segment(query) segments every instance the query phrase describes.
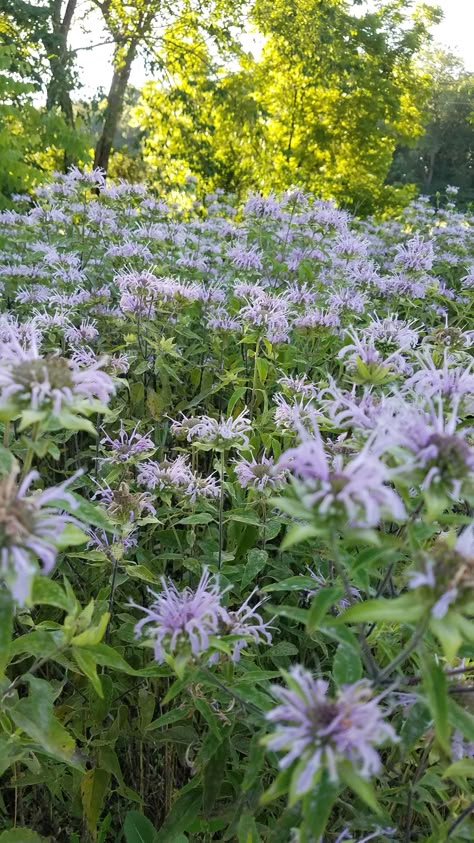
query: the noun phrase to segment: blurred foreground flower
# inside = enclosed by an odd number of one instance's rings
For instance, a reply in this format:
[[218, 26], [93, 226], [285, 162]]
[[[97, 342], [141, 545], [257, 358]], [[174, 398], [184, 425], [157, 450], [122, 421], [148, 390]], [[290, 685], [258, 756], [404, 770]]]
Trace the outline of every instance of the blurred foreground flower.
[[397, 493], [387, 485], [391, 477], [391, 472], [370, 449], [367, 445], [351, 460], [344, 463], [342, 455], [338, 454], [331, 459], [327, 454], [316, 422], [314, 419], [312, 435], [300, 426], [301, 444], [284, 452], [277, 463], [277, 468], [287, 469], [297, 478], [302, 481], [301, 494], [304, 505], [317, 511], [319, 518], [324, 517], [333, 521], [343, 518], [352, 527], [375, 527], [384, 515], [395, 520], [404, 520], [405, 510], [402, 502]]
[[9, 474], [0, 480], [0, 579], [4, 580], [14, 599], [22, 606], [29, 598], [33, 576], [37, 573], [47, 574], [53, 569], [56, 560], [58, 539], [63, 532], [67, 524], [75, 521], [72, 517], [62, 512], [58, 503], [63, 500], [72, 509], [77, 508], [77, 502], [67, 490], [67, 486], [75, 479], [75, 475], [60, 485], [31, 494], [27, 494], [31, 485], [39, 476], [36, 471], [29, 472], [22, 481], [18, 483], [18, 465]]
[[279, 765], [281, 769], [288, 769], [294, 762], [298, 762], [295, 772], [295, 794], [300, 795], [307, 793], [313, 785], [316, 774], [323, 769], [327, 769], [331, 780], [335, 782], [339, 780], [338, 763], [348, 761], [354, 767], [357, 774], [366, 779], [378, 773], [381, 767], [380, 756], [374, 748], [387, 741], [397, 742], [398, 738], [392, 726], [384, 721], [384, 711], [380, 708], [377, 697], [373, 698], [369, 683], [365, 680], [341, 688], [336, 697], [328, 697], [328, 683], [314, 677], [300, 665], [294, 665], [286, 676], [288, 689], [274, 684], [271, 689], [282, 703], [266, 714], [266, 718], [277, 725], [276, 732], [264, 739], [268, 749], [286, 752]]

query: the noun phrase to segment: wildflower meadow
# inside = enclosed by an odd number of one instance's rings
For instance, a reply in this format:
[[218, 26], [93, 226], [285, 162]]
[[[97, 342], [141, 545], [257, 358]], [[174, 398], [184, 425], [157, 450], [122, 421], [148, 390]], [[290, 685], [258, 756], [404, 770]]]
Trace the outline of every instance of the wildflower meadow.
[[299, 188], [238, 200], [220, 190], [201, 195], [191, 181], [170, 201], [140, 184], [105, 179], [102, 170], [72, 167], [0, 211], [0, 660], [0, 843], [354, 843], [465, 842], [474, 840], [474, 430], [474, 215], [456, 208], [456, 188], [449, 188], [436, 204], [421, 196], [397, 214], [359, 219]]

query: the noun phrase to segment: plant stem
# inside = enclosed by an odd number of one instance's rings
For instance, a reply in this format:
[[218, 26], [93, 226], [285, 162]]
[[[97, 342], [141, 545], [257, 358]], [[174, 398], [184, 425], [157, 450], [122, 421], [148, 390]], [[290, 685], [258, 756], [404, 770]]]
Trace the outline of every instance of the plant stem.
[[[339, 552], [337, 536], [334, 530], [331, 532], [330, 545], [332, 553], [334, 565], [337, 573], [343, 583], [346, 600], [351, 606], [355, 602], [351, 589]], [[369, 673], [374, 680], [379, 677], [379, 670], [367, 641], [363, 625], [359, 625], [358, 636], [361, 648], [361, 654], [366, 667]]]
[[263, 717], [263, 713], [258, 707], [251, 703], [246, 702], [241, 696], [229, 688], [210, 671], [207, 667], [200, 665], [200, 669], [207, 675], [209, 679], [223, 691], [237, 702], [238, 702], [241, 707], [259, 715], [261, 717]]
[[428, 618], [425, 618], [420, 625], [414, 632], [410, 640], [400, 653], [380, 672], [378, 679], [383, 680], [387, 678], [393, 671], [397, 667], [405, 661], [408, 656], [412, 653], [423, 636], [428, 624]]
[[218, 569], [221, 570], [224, 538], [223, 534], [224, 528], [223, 524], [224, 508], [224, 496], [225, 492], [224, 487], [225, 461], [225, 451], [224, 448], [221, 452], [220, 471], [220, 487], [219, 510], [219, 523], [218, 527], [219, 531], [218, 562]]
[[28, 449], [22, 469], [21, 476], [21, 480], [27, 475], [31, 468], [35, 451], [34, 450], [34, 445], [37, 441], [39, 429], [39, 424], [37, 421], [33, 426], [32, 431], [32, 435], [31, 439], [32, 443]]
[[250, 416], [252, 419], [253, 415], [256, 401], [256, 395], [258, 380], [258, 363], [260, 343], [260, 336], [256, 342], [254, 357], [254, 366], [252, 387], [250, 405]]

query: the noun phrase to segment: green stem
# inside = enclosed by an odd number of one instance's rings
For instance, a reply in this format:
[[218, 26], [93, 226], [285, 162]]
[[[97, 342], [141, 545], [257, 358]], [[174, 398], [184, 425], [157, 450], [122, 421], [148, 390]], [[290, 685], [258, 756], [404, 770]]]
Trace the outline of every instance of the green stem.
[[223, 519], [224, 515], [224, 496], [225, 492], [224, 487], [225, 461], [225, 451], [224, 448], [221, 452], [220, 471], [220, 487], [219, 510], [219, 536], [218, 559], [218, 569], [221, 570], [224, 539], [223, 533], [224, 531]]
[[250, 405], [250, 416], [253, 417], [254, 410], [256, 401], [256, 396], [258, 380], [258, 363], [260, 343], [260, 338], [258, 338], [256, 343], [254, 357], [254, 366], [252, 387]]
[[380, 673], [378, 677], [379, 681], [387, 678], [394, 670], [397, 667], [407, 659], [416, 648], [419, 642], [422, 638], [428, 625], [429, 617], [425, 617], [415, 630], [410, 640], [405, 647]]
[[[355, 602], [347, 575], [344, 569], [344, 566], [340, 557], [337, 536], [334, 530], [331, 532], [330, 545], [335, 569], [343, 584], [345, 597], [350, 606]], [[363, 625], [360, 625], [358, 632], [358, 636], [361, 649], [361, 654], [366, 668], [373, 679], [379, 679], [379, 670], [372, 653], [366, 638]]]
[[32, 443], [28, 449], [22, 469], [21, 476], [21, 480], [27, 475], [31, 468], [35, 451], [34, 449], [34, 445], [37, 441], [39, 429], [39, 422], [36, 422], [33, 426], [32, 431], [32, 435], [31, 439]]
[[4, 447], [7, 448], [9, 447], [9, 443], [10, 425], [10, 420], [5, 421], [4, 438]]

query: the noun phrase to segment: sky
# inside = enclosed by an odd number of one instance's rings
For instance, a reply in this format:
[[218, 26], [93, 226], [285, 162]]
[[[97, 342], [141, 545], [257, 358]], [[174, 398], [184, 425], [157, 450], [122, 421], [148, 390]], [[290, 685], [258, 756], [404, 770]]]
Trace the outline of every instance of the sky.
[[[84, 35], [78, 23], [72, 30], [70, 40], [73, 49], [79, 48], [77, 55], [80, 72], [80, 77], [84, 84], [80, 95], [90, 97], [101, 87], [107, 90], [110, 84], [112, 73], [111, 61], [113, 48], [109, 45], [98, 46], [93, 50], [82, 49], [89, 44], [97, 44], [105, 40], [106, 36], [99, 13], [89, 18], [88, 27], [91, 33]], [[460, 56], [463, 60], [467, 69], [474, 72], [474, 0], [433, 0], [433, 4], [441, 7], [444, 13], [444, 20], [432, 30], [436, 41]], [[141, 87], [148, 77], [143, 62], [138, 58], [134, 64], [130, 81], [135, 87]], [[244, 39], [245, 48], [254, 52], [258, 51], [259, 39], [250, 33]]]

